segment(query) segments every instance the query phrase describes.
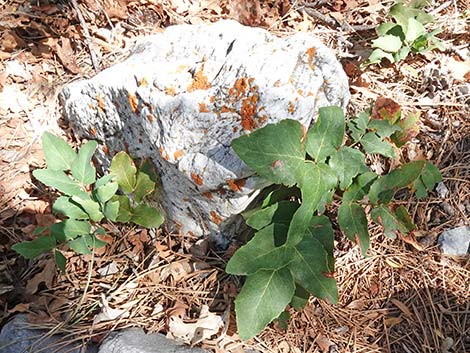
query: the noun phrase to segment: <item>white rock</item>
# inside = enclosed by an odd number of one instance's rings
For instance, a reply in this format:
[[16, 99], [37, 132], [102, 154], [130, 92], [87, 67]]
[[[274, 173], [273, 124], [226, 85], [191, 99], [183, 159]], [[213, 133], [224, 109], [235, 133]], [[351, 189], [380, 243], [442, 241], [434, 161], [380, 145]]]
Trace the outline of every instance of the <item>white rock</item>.
[[440, 235], [438, 240], [444, 254], [448, 255], [459, 256], [464, 256], [470, 253], [470, 226], [462, 226], [457, 228], [447, 230]]
[[109, 156], [100, 149], [98, 159], [106, 167], [115, 152], [127, 149], [133, 157], [151, 157], [160, 174], [162, 184], [160, 200], [170, 219], [180, 226], [181, 231], [202, 235], [221, 233], [229, 238], [237, 229], [234, 216], [244, 210], [260, 188], [267, 186], [268, 182], [258, 179], [234, 154], [230, 146], [231, 140], [265, 125], [288, 118], [297, 120], [308, 127], [315, 118], [319, 107], [331, 105], [347, 106], [349, 98], [348, 80], [340, 64], [329, 49], [308, 33], [300, 33], [281, 39], [262, 29], [243, 26], [233, 21], [221, 21], [213, 24], [172, 26], [162, 33], [147, 38], [136, 46], [133, 54], [124, 62], [107, 69], [91, 79], [69, 84], [61, 94], [65, 115], [78, 135], [99, 141], [109, 149]]

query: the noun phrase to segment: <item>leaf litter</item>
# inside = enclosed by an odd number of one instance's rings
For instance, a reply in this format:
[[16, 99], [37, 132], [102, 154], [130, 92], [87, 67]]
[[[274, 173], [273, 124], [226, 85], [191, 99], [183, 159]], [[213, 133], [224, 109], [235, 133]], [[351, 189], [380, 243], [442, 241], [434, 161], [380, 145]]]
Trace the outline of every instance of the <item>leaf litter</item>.
[[[44, 130], [61, 131], [58, 126], [57, 93], [65, 82], [93, 74], [93, 67], [81, 24], [72, 8], [59, 3], [33, 4], [15, 0], [0, 5], [3, 16], [0, 25], [0, 158], [0, 246], [9, 260], [0, 277], [0, 301], [8, 310], [3, 313], [2, 322], [16, 311], [28, 312], [33, 323], [52, 322], [52, 317], [68, 320], [73, 312], [84, 318], [70, 329], [78, 335], [97, 341], [112, 328], [139, 326], [151, 331], [169, 332], [168, 321], [175, 303], [183, 303], [175, 330], [202, 346], [213, 351], [242, 352], [244, 348], [254, 348], [264, 352], [318, 352], [337, 346], [338, 350], [401, 351], [467, 350], [470, 345], [462, 312], [469, 311], [468, 261], [441, 260], [434, 240], [443, 229], [468, 223], [469, 205], [469, 74], [468, 21], [464, 20], [465, 2], [438, 1], [432, 12], [442, 30], [441, 39], [449, 43], [448, 51], [412, 56], [399, 65], [371, 66], [364, 70], [359, 64], [368, 57], [373, 30], [382, 20], [390, 4], [378, 1], [341, 1], [312, 3], [314, 12], [306, 10], [311, 4], [285, 1], [245, 2], [237, 0], [209, 1], [95, 1], [89, 0], [77, 1], [89, 30], [93, 49], [103, 68], [122, 60], [137, 36], [158, 32], [170, 24], [192, 23], [231, 17], [247, 25], [264, 27], [281, 36], [297, 31], [310, 31], [333, 49], [341, 60], [351, 80], [352, 98], [348, 113], [354, 114], [368, 107], [371, 99], [379, 97], [393, 98], [406, 116], [415, 111], [421, 111], [419, 130], [405, 147], [405, 157], [415, 160], [427, 157], [440, 166], [448, 193], [421, 201], [402, 199], [396, 203], [406, 207], [420, 230], [413, 238], [394, 240], [384, 238], [380, 227], [372, 228], [371, 255], [365, 258], [347, 242], [337, 239], [336, 277], [341, 293], [337, 306], [312, 298], [302, 312], [291, 312], [292, 318], [286, 332], [274, 324], [253, 340], [242, 343], [236, 334], [235, 319], [230, 305], [240, 284], [222, 271], [229, 255], [217, 253], [209, 247], [190, 250], [197, 240], [162, 231], [145, 235], [140, 229], [105, 225], [108, 245], [93, 257], [64, 252], [70, 263], [67, 274], [61, 275], [42, 259], [27, 266], [9, 250], [12, 244], [33, 237], [32, 228], [47, 221], [51, 211], [45, 206], [56, 197], [30, 179], [30, 170], [41, 167], [44, 159], [38, 139]], [[208, 317], [208, 332], [198, 335], [193, 324]], [[90, 334], [89, 327], [99, 314], [103, 316]], [[378, 169], [388, 170], [380, 159], [373, 157]], [[73, 134], [65, 127], [64, 135], [74, 144]], [[35, 293], [28, 299], [25, 284], [31, 281], [29, 292]], [[424, 247], [424, 240], [430, 237], [431, 243]], [[113, 269], [103, 277], [104, 269]]]

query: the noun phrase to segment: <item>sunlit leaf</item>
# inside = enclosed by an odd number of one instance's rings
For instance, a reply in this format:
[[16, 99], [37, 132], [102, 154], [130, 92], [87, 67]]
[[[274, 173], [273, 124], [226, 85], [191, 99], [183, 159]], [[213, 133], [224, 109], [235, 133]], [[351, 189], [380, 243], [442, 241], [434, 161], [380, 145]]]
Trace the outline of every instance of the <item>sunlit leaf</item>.
[[15, 244], [12, 247], [13, 250], [21, 255], [27, 259], [31, 259], [40, 255], [45, 252], [48, 252], [56, 246], [56, 239], [52, 236], [42, 236], [33, 240]]
[[121, 189], [124, 193], [128, 194], [133, 192], [136, 184], [136, 177], [137, 169], [134, 163], [127, 153], [122, 151], [118, 153], [113, 157], [109, 171], [113, 175], [114, 179], [118, 184]]
[[163, 216], [161, 212], [155, 208], [144, 204], [140, 204], [131, 210], [132, 215], [130, 221], [134, 223], [142, 226], [146, 228], [158, 228], [162, 224], [164, 220]]
[[350, 186], [353, 178], [360, 174], [368, 171], [369, 169], [365, 164], [365, 156], [363, 153], [356, 149], [344, 146], [331, 157], [328, 163], [331, 168], [336, 174], [340, 182], [340, 187], [343, 191]]
[[57, 170], [43, 169], [38, 169], [33, 171], [33, 176], [47, 186], [52, 187], [63, 193], [67, 195], [74, 196], [81, 196], [88, 197], [88, 194], [82, 190], [80, 184], [69, 177], [62, 171]]
[[72, 164], [76, 157], [76, 154], [70, 145], [66, 142], [60, 138], [46, 131], [42, 136], [42, 144], [43, 150], [46, 160], [47, 167], [51, 170], [56, 170], [63, 171], [70, 170]]
[[338, 223], [341, 229], [346, 236], [360, 246], [363, 255], [365, 256], [370, 244], [370, 239], [368, 231], [368, 224], [365, 212], [361, 205], [354, 202], [345, 202], [344, 200], [338, 210]]
[[89, 141], [80, 148], [77, 158], [73, 162], [71, 166], [71, 171], [74, 178], [79, 181], [86, 185], [94, 183], [96, 179], [96, 171], [95, 167], [91, 163], [91, 159], [98, 145], [96, 141]]

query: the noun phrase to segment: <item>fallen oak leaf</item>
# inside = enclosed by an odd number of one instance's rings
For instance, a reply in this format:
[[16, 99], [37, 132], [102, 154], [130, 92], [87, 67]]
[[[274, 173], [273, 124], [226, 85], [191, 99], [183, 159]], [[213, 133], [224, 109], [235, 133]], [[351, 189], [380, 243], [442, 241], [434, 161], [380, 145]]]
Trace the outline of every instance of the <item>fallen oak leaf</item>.
[[78, 64], [75, 57], [74, 52], [71, 45], [70, 39], [65, 37], [61, 37], [61, 46], [56, 42], [55, 49], [56, 53], [63, 66], [73, 74], [77, 74], [81, 73], [81, 69]]

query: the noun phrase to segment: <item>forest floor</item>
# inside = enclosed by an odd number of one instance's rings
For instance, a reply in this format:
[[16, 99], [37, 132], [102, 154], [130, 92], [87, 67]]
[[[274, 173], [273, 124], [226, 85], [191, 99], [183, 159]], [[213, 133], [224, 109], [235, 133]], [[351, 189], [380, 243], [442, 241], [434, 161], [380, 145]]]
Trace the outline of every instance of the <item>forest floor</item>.
[[[194, 343], [216, 352], [241, 352], [250, 348], [265, 352], [470, 352], [470, 259], [443, 257], [437, 243], [437, 236], [444, 230], [469, 224], [470, 202], [470, 9], [467, 1], [433, 1], [428, 10], [436, 19], [431, 28], [441, 28], [445, 50], [410, 55], [398, 64], [361, 66], [371, 52], [370, 43], [376, 36], [374, 29], [381, 23], [393, 2], [350, 0], [304, 2], [284, 0], [249, 1], [235, 0], [163, 0], [81, 0], [76, 1], [8, 0], [0, 2], [0, 274], [1, 325], [15, 313], [27, 313], [31, 325], [42, 325], [66, 333], [69, 341], [98, 343], [113, 329], [135, 326], [151, 331], [169, 333], [168, 318], [181, 315], [183, 324], [196, 321], [204, 304], [213, 316], [222, 315], [225, 325], [221, 332]], [[232, 302], [237, 293], [238, 280], [223, 271], [230, 253], [216, 253], [207, 242], [180, 236], [161, 229], [156, 232], [134, 227], [105, 223], [107, 246], [90, 256], [80, 256], [67, 251], [67, 272], [61, 275], [50, 256], [43, 256], [28, 262], [10, 249], [13, 244], [33, 238], [34, 228], [55, 223], [50, 204], [57, 195], [34, 180], [30, 171], [45, 165], [39, 137], [47, 130], [60, 134], [75, 146], [81, 145], [67, 126], [59, 126], [61, 111], [57, 97], [63, 86], [74, 80], [86, 78], [124, 59], [137, 39], [175, 24], [212, 22], [224, 18], [234, 19], [246, 25], [265, 28], [281, 37], [302, 30], [317, 36], [333, 50], [342, 63], [349, 78], [352, 96], [349, 108], [350, 115], [359, 113], [379, 97], [391, 98], [400, 105], [404, 113], [420, 112], [420, 133], [405, 147], [403, 157], [424, 156], [437, 165], [443, 176], [444, 191], [432, 193], [426, 200], [406, 199], [397, 202], [406, 206], [418, 228], [411, 237], [392, 240], [385, 237], [380, 227], [371, 227], [371, 249], [368, 257], [362, 257], [357, 247], [336, 231], [336, 274], [340, 295], [339, 303], [334, 305], [312, 298], [302, 312], [293, 312], [286, 331], [274, 323], [252, 340], [243, 343], [237, 336]], [[115, 269], [114, 275], [102, 276], [103, 271]], [[90, 48], [97, 60], [93, 64]]]

